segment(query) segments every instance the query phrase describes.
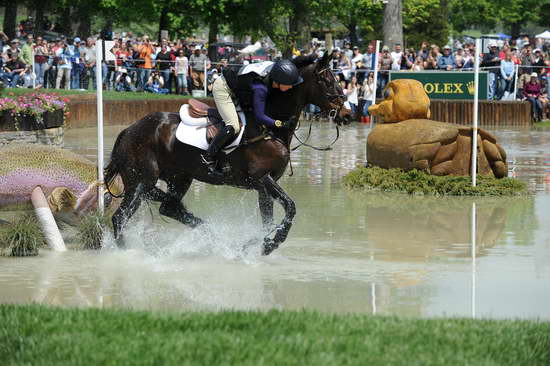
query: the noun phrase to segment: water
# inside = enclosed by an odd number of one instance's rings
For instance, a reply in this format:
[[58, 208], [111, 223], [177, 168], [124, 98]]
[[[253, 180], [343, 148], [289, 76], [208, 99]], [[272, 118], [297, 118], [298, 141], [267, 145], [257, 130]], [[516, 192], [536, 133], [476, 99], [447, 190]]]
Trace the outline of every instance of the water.
[[[240, 248], [247, 240], [262, 237], [256, 193], [230, 188], [194, 183], [185, 198], [188, 209], [208, 222], [204, 229], [191, 230], [169, 219], [160, 218], [156, 204], [144, 205], [131, 223], [126, 238], [130, 250], [117, 250], [111, 241], [99, 252], [73, 251], [57, 253], [42, 249], [40, 256], [32, 258], [0, 258], [0, 302], [19, 303], [35, 302], [66, 306], [133, 308], [166, 311], [240, 309], [312, 309], [334, 312], [358, 312], [419, 317], [456, 316], [491, 318], [509, 318], [550, 319], [550, 226], [546, 224], [550, 213], [550, 131], [508, 130], [493, 131], [507, 150], [511, 174], [528, 183], [533, 196], [509, 198], [455, 198], [414, 197], [398, 194], [366, 193], [349, 191], [340, 186], [341, 177], [365, 160], [365, 144], [368, 128], [361, 124], [345, 128], [333, 151], [325, 152], [301, 149], [291, 155], [295, 176], [281, 178], [282, 187], [295, 199], [298, 212], [288, 240], [269, 257], [259, 256], [257, 248], [244, 256]], [[95, 160], [95, 128], [67, 131], [66, 146]], [[335, 132], [327, 123], [315, 127], [311, 141], [319, 146], [331, 142]], [[477, 207], [477, 225], [475, 257], [472, 252], [471, 211], [474, 201]], [[106, 147], [111, 148], [120, 127], [107, 128]], [[276, 208], [276, 220], [282, 218], [282, 209]]]

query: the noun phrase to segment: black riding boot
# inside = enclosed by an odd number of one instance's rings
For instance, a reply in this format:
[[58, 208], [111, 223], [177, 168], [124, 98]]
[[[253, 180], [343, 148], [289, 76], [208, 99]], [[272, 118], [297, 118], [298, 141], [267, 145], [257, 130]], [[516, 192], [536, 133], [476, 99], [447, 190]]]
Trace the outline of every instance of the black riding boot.
[[223, 178], [224, 175], [222, 171], [216, 169], [217, 163], [217, 156], [219, 152], [227, 141], [234, 135], [235, 131], [233, 126], [224, 126], [213, 139], [208, 148], [205, 154], [202, 155], [203, 162], [208, 166], [208, 175], [218, 178]]

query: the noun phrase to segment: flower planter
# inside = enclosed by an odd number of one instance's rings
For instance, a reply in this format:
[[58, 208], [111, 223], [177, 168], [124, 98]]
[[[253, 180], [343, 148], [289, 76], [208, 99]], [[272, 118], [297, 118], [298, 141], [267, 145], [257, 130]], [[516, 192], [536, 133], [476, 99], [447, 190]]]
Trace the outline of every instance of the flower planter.
[[16, 130], [16, 122], [15, 118], [12, 114], [11, 111], [4, 111], [0, 112], [0, 130], [7, 131], [11, 131]]
[[60, 127], [63, 125], [64, 121], [64, 111], [61, 109], [59, 109], [52, 112], [48, 111], [47, 111], [43, 114], [43, 118], [44, 128], [48, 129], [49, 128], [55, 128]]
[[44, 128], [43, 125], [38, 122], [35, 116], [25, 115], [18, 115], [16, 118], [18, 129], [22, 131], [28, 131], [40, 129]]

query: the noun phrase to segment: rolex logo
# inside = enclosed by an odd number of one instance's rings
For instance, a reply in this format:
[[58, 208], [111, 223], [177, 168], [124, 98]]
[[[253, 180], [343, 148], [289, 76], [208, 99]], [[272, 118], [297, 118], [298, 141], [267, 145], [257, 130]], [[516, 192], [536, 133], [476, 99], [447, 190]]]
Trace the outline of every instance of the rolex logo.
[[471, 81], [467, 83], [467, 88], [468, 92], [470, 95], [474, 95], [475, 91], [475, 88], [474, 83], [475, 82]]

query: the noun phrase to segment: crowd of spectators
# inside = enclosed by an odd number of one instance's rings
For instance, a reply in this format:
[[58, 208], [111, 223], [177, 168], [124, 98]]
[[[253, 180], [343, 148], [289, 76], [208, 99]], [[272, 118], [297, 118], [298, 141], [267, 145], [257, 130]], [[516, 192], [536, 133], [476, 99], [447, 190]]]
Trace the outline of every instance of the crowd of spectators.
[[[533, 104], [533, 117], [537, 120], [550, 117], [548, 105], [548, 89], [550, 73], [550, 43], [541, 39], [531, 40], [526, 36], [512, 42], [504, 41], [499, 47], [496, 41], [489, 41], [488, 52], [481, 53], [480, 64], [481, 70], [488, 72], [488, 100], [500, 100], [525, 99]], [[405, 48], [398, 44], [391, 50], [388, 46], [383, 46], [378, 57], [377, 93], [379, 97], [389, 79], [389, 71], [419, 71], [428, 70], [451, 71], [470, 71], [474, 68], [475, 54], [475, 42], [457, 42], [453, 45], [446, 45], [441, 49], [436, 45], [423, 42], [419, 49]], [[353, 110], [364, 111], [359, 117], [369, 117], [363, 105], [368, 105], [366, 94], [372, 96], [368, 80], [375, 67], [375, 46], [371, 43], [363, 51], [346, 43], [342, 49], [336, 48], [332, 50], [332, 68], [340, 79]], [[517, 84], [515, 96], [514, 91]]]
[[[130, 32], [120, 37], [115, 37], [115, 45], [112, 51], [116, 56], [116, 61], [103, 62], [101, 86], [106, 90], [188, 94], [194, 89], [209, 90], [212, 82], [228, 65], [246, 62], [238, 52], [230, 47], [220, 47], [217, 51], [221, 61], [213, 64], [208, 57], [208, 51], [204, 44], [191, 43], [184, 40], [171, 41], [164, 39], [158, 42], [150, 40], [147, 36], [135, 37]], [[358, 118], [368, 117], [367, 108], [375, 89], [379, 96], [389, 79], [389, 71], [412, 71], [433, 70], [450, 71], [473, 70], [476, 45], [471, 41], [440, 47], [423, 41], [419, 49], [405, 48], [398, 44], [391, 49], [387, 46], [383, 46], [377, 58], [379, 71], [376, 88], [372, 84], [375, 59], [375, 49], [371, 41], [363, 50], [346, 43], [342, 49], [333, 48], [331, 66], [339, 78], [351, 106]], [[25, 34], [24, 39], [9, 39], [0, 31], [0, 45], [2, 52], [0, 59], [0, 79], [9, 87], [33, 87], [76, 89], [93, 89], [97, 88], [95, 38], [85, 39], [60, 37], [49, 41], [40, 36], [35, 39], [31, 33]], [[488, 52], [483, 52], [480, 62], [482, 69], [488, 72], [489, 85], [488, 99], [526, 99], [533, 104], [534, 117], [538, 120], [548, 115], [548, 90], [550, 67], [550, 44], [540, 39], [530, 40], [527, 36], [516, 40], [501, 42], [500, 48], [494, 40], [488, 46]]]

